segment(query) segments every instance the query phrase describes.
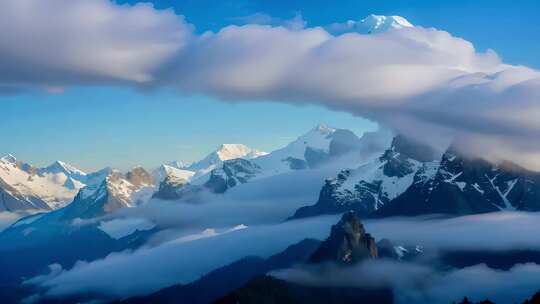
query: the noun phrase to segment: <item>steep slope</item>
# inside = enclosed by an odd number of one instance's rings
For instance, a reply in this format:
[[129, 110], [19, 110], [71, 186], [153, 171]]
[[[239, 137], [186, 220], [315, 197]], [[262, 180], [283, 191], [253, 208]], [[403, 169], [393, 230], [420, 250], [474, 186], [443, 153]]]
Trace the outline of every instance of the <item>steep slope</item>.
[[254, 163], [261, 167], [262, 173], [260, 177], [275, 175], [297, 170], [310, 169], [319, 167], [341, 161], [343, 166], [361, 162], [371, 158], [374, 155], [384, 150], [391, 140], [390, 133], [384, 130], [375, 132], [367, 132], [360, 139], [352, 132], [348, 130], [331, 128], [324, 125], [319, 125], [289, 144], [285, 147], [272, 152], [267, 155], [259, 157], [253, 160]]
[[377, 246], [373, 237], [366, 232], [358, 217], [354, 211], [345, 212], [340, 221], [336, 224], [332, 226], [330, 235], [326, 240], [322, 242], [318, 249], [314, 253], [310, 259], [310, 263], [335, 262], [342, 264], [354, 264], [367, 259], [378, 257]]
[[319, 215], [340, 213], [350, 210], [354, 210], [359, 214], [365, 216], [377, 210], [407, 190], [413, 183], [415, 176], [429, 176], [437, 165], [437, 153], [429, 147], [410, 139], [402, 135], [398, 135], [393, 139], [390, 147], [379, 157], [355, 169], [347, 169], [340, 172], [336, 178], [327, 180], [320, 192], [319, 199], [314, 205], [303, 207], [297, 210], [291, 218], [300, 218]]
[[48, 210], [55, 209], [63, 206], [70, 201], [84, 184], [78, 179], [86, 176], [83, 172], [72, 167], [64, 163], [58, 162], [44, 169], [39, 169], [32, 166], [16, 160], [11, 154], [0, 159], [0, 211], [12, 211], [33, 209]]
[[[261, 173], [260, 167], [255, 164], [251, 161], [240, 158], [223, 161], [218, 168], [214, 168], [207, 176], [207, 180], [202, 184], [192, 184], [186, 179], [177, 176], [173, 174], [168, 175], [160, 184], [158, 190], [152, 197], [167, 200], [172, 200], [189, 197], [195, 195], [201, 191], [209, 191], [213, 193], [223, 193], [228, 189], [247, 182]], [[201, 178], [199, 182], [203, 180]]]
[[91, 218], [115, 211], [121, 208], [132, 207], [148, 200], [154, 191], [154, 186], [152, 176], [142, 168], [138, 167], [130, 171], [124, 176], [118, 171], [113, 170], [105, 179], [102, 183], [97, 186], [91, 186], [81, 189], [73, 201], [62, 210], [62, 219]]
[[380, 216], [403, 215], [413, 215], [434, 213], [457, 214], [471, 214], [507, 210], [540, 211], [540, 174], [528, 171], [516, 165], [509, 162], [494, 164], [479, 158], [466, 156], [458, 151], [455, 147], [451, 146], [443, 156], [437, 171], [428, 180], [421, 176], [416, 176], [413, 185], [393, 201], [383, 207], [375, 215]]

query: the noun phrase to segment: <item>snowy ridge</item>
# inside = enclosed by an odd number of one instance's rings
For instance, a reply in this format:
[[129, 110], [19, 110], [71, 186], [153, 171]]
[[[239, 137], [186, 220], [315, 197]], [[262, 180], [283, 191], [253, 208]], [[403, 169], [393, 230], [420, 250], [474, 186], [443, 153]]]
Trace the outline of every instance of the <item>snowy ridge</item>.
[[196, 172], [194, 177], [199, 177], [207, 174], [214, 169], [219, 167], [224, 161], [234, 159], [240, 158], [245, 159], [253, 159], [268, 154], [268, 153], [254, 149], [248, 147], [242, 144], [222, 144], [217, 150], [213, 152], [208, 155], [203, 159], [193, 164], [186, 169], [190, 171]]
[[414, 27], [409, 21], [402, 17], [398, 16], [389, 16], [375, 15], [371, 14], [364, 19], [360, 21], [360, 24], [364, 29], [366, 33], [374, 33], [372, 34], [378, 33], [385, 32], [392, 29], [399, 29], [407, 27]]
[[164, 164], [159, 167], [153, 171], [152, 175], [154, 176], [156, 183], [160, 183], [168, 177], [180, 180], [189, 181], [194, 176], [196, 172], [188, 170], [180, 169], [176, 167]]
[[321, 124], [317, 126], [305, 134], [301, 136], [283, 148], [274, 151], [267, 155], [261, 156], [253, 160], [253, 162], [262, 168], [263, 174], [265, 176], [275, 175], [293, 170], [304, 169], [308, 167], [306, 156], [306, 151], [310, 151], [328, 153], [332, 136], [337, 130]]
[[408, 20], [400, 16], [392, 16], [374, 15], [372, 14], [359, 21], [349, 20], [344, 23], [336, 23], [327, 27], [328, 31], [334, 34], [342, 34], [350, 32], [356, 32], [362, 34], [379, 34], [393, 30], [397, 30], [405, 28], [414, 27]]

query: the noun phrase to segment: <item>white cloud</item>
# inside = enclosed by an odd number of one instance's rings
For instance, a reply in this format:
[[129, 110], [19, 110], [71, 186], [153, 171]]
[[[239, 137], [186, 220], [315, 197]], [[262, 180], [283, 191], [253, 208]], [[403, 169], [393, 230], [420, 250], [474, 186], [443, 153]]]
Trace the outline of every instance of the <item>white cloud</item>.
[[492, 159], [509, 158], [535, 169], [540, 169], [540, 119], [540, 72], [529, 68], [504, 64], [494, 51], [478, 52], [470, 42], [434, 28], [408, 27], [370, 35], [355, 33], [355, 26], [343, 34], [333, 35], [321, 27], [307, 27], [300, 17], [288, 25], [261, 14], [251, 16], [252, 22], [272, 25], [251, 24], [228, 26], [217, 31], [194, 35], [189, 24], [171, 10], [156, 10], [149, 4], [120, 5], [104, 0], [7, 0], [0, 4], [0, 64], [4, 72], [0, 76], [0, 88], [8, 94], [21, 89], [37, 87], [60, 93], [63, 86], [91, 84], [123, 84], [135, 86], [174, 86], [184, 93], [202, 93], [233, 101], [270, 100], [289, 103], [311, 103], [364, 116], [392, 128], [435, 145], [458, 136], [469, 151]]
[[[332, 225], [338, 221], [339, 216], [326, 216], [274, 224], [270, 223], [249, 225], [244, 229], [229, 229], [241, 223], [238, 213], [245, 213], [249, 219], [258, 207], [264, 211], [281, 208], [270, 203], [256, 203], [252, 210], [246, 210], [243, 204], [237, 206], [230, 202], [228, 211], [218, 206], [217, 211], [212, 211], [214, 204], [193, 207], [201, 210], [189, 214], [211, 213], [205, 220], [188, 223], [180, 216], [176, 233], [172, 232], [159, 242], [153, 241], [137, 251], [111, 254], [105, 258], [87, 263], [80, 263], [71, 269], [31, 279], [27, 282], [43, 287], [47, 296], [54, 297], [76, 294], [82, 291], [105, 295], [112, 298], [145, 294], [176, 283], [187, 283], [214, 269], [228, 264], [247, 255], [270, 256], [305, 238], [326, 239]], [[364, 221], [365, 229], [378, 240], [386, 237], [398, 244], [420, 245], [430, 252], [435, 252], [439, 249], [473, 250], [477, 249], [498, 250], [525, 249], [540, 249], [537, 232], [540, 228], [540, 213], [496, 213], [447, 219], [397, 218]], [[413, 277], [406, 274], [413, 273], [422, 278], [433, 273], [428, 267], [408, 264], [395, 271], [381, 271], [369, 274], [371, 278], [377, 278], [376, 283], [389, 283], [397, 286], [403, 280], [414, 283]], [[155, 212], [159, 210], [163, 214], [183, 214], [182, 209], [175, 209], [171, 206], [159, 205], [149, 217], [158, 222]], [[469, 290], [459, 291], [456, 286], [455, 292], [448, 295], [455, 296], [475, 295]], [[227, 219], [235, 223], [223, 228]], [[471, 271], [477, 268], [467, 268], [462, 271]], [[407, 290], [406, 285], [399, 285], [401, 289]], [[217, 226], [211, 226], [214, 218]], [[434, 286], [432, 291], [435, 295], [437, 290]], [[221, 214], [221, 219], [216, 218], [216, 214]], [[153, 276], [142, 275], [150, 272]], [[200, 229], [205, 225], [208, 230]], [[484, 283], [478, 282], [474, 287]], [[401, 268], [404, 274], [399, 273]]]
[[474, 302], [490, 299], [496, 303], [520, 303], [529, 298], [540, 288], [537, 283], [540, 278], [540, 265], [534, 264], [519, 264], [506, 271], [492, 269], [482, 264], [460, 269], [454, 269], [443, 271], [435, 269], [428, 265], [405, 263], [383, 260], [365, 262], [356, 266], [347, 268], [328, 265], [321, 267], [305, 267], [289, 269], [273, 272], [272, 275], [285, 280], [307, 285], [316, 286], [365, 287], [392, 287], [397, 303], [408, 303], [445, 304], [460, 301], [466, 296]]
[[175, 15], [172, 10], [157, 11], [149, 4], [138, 4], [134, 6], [118, 5], [106, 0], [7, 0], [0, 3], [0, 64], [2, 71], [0, 78], [0, 86], [20, 90], [36, 86], [49, 90], [58, 91], [62, 86], [71, 85], [101, 83], [144, 83], [154, 79], [154, 70], [182, 47], [189, 39], [191, 27], [184, 22], [182, 17]]

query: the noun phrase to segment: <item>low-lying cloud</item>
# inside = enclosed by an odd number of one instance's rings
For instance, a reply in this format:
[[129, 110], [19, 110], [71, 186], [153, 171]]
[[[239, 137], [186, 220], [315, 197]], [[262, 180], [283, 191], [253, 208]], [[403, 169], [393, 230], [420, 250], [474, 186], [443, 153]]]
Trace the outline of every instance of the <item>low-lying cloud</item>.
[[[277, 253], [288, 246], [305, 238], [325, 239], [328, 235], [332, 224], [337, 222], [339, 215], [291, 221], [275, 224], [268, 223], [243, 226], [232, 225], [227, 228], [215, 228], [211, 226], [197, 230], [186, 227], [151, 244], [133, 252], [114, 253], [103, 259], [90, 262], [80, 262], [71, 269], [60, 271], [55, 270], [53, 274], [39, 277], [39, 281], [33, 280], [27, 281], [42, 288], [45, 292], [42, 296], [59, 297], [81, 293], [101, 294], [111, 298], [119, 298], [149, 293], [173, 284], [190, 282], [214, 269], [228, 264], [245, 256], [254, 255], [265, 257]], [[370, 220], [364, 222], [366, 228], [376, 239], [389, 238], [396, 244], [419, 245], [432, 252], [438, 249], [451, 250], [508, 250], [517, 249], [540, 250], [540, 243], [537, 237], [540, 220], [540, 214], [532, 213], [514, 213], [501, 212], [497, 213], [448, 219], [423, 218]], [[445, 275], [450, 278], [458, 278], [467, 274], [486, 273], [487, 278], [491, 273], [506, 274], [497, 271], [476, 266]], [[396, 271], [380, 271], [378, 276], [371, 274], [371, 278], [378, 278], [375, 282], [389, 282], [393, 284], [405, 277]], [[411, 267], [408, 272], [415, 272], [419, 278], [434, 275], [433, 271], [422, 266], [406, 264]], [[477, 295], [474, 289], [455, 289], [451, 296]], [[526, 272], [529, 266], [515, 266], [510, 273], [520, 270], [520, 275]], [[201, 211], [210, 210], [212, 205], [200, 205]], [[433, 296], [438, 296], [436, 287], [431, 287]], [[411, 280], [416, 285], [424, 284], [422, 280]], [[173, 210], [162, 209], [163, 214]], [[536, 268], [533, 267], [532, 273], [536, 276]], [[480, 282], [474, 286], [485, 286]], [[142, 275], [150, 272], [153, 276]], [[505, 292], [499, 291], [502, 297]]]
[[426, 265], [392, 261], [388, 260], [371, 260], [352, 267], [339, 267], [328, 265], [321, 267], [299, 267], [271, 272], [272, 276], [299, 284], [311, 286], [351, 287], [373, 288], [389, 287], [393, 290], [397, 303], [442, 303], [446, 304], [461, 300], [466, 296], [474, 302], [489, 299], [497, 303], [520, 303], [529, 298], [540, 288], [537, 283], [540, 279], [540, 265], [531, 263], [525, 264], [519, 264], [506, 271], [495, 270], [481, 264], [461, 269], [455, 269], [444, 271], [438, 271]]

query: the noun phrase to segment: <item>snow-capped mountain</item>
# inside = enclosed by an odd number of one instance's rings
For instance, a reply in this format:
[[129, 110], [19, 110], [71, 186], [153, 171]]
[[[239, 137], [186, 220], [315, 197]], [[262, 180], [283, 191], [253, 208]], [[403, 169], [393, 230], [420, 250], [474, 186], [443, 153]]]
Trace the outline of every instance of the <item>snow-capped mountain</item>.
[[372, 14], [360, 21], [357, 27], [363, 29], [364, 33], [371, 33], [375, 34], [378, 33], [385, 32], [392, 29], [399, 29], [413, 26], [409, 21], [404, 18], [400, 16], [387, 16], [377, 15]]
[[[360, 139], [352, 132], [348, 130], [331, 128], [325, 125], [319, 125], [282, 148], [274, 151], [267, 155], [259, 157], [252, 161], [261, 168], [262, 173], [261, 177], [280, 174], [295, 170], [311, 169], [326, 165], [327, 163], [343, 160], [343, 166], [350, 166], [358, 163], [370, 158], [373, 154], [378, 153], [384, 149], [388, 144], [391, 138], [386, 131], [374, 132], [367, 132]], [[377, 134], [374, 139], [374, 134]]]
[[[330, 164], [335, 167], [350, 166], [371, 158], [381, 152], [391, 139], [390, 133], [386, 131], [366, 132], [360, 139], [351, 131], [343, 129], [334, 129], [321, 124], [282, 148], [269, 153], [250, 153], [256, 158], [246, 159], [248, 157], [232, 158], [236, 155], [244, 155], [247, 149], [242, 149], [244, 153], [214, 153], [199, 163], [210, 164], [210, 172], [203, 169], [195, 173], [185, 170], [181, 172], [170, 170], [168, 174], [162, 167], [156, 172], [157, 180], [164, 180], [155, 196], [164, 199], [176, 199], [205, 189], [215, 193], [221, 193], [232, 187], [245, 183], [251, 180], [260, 179], [293, 171], [318, 168]], [[229, 147], [226, 152], [239, 151]], [[160, 177], [168, 175], [172, 176], [167, 179]]]
[[320, 193], [318, 201], [313, 205], [300, 208], [292, 218], [299, 218], [324, 214], [341, 213], [350, 210], [355, 210], [358, 214], [365, 215], [372, 213], [407, 190], [413, 183], [414, 178], [419, 171], [429, 174], [428, 170], [436, 160], [437, 156], [436, 152], [429, 147], [399, 135], [394, 138], [390, 147], [379, 157], [355, 169], [347, 169], [340, 172], [337, 177], [326, 181]]
[[248, 147], [242, 144], [222, 144], [219, 148], [208, 155], [203, 159], [190, 165], [186, 170], [197, 172], [197, 175], [203, 175], [218, 167], [224, 161], [239, 158], [248, 159], [252, 159], [264, 155], [268, 154], [268, 153], [254, 149]]
[[320, 193], [318, 201], [314, 205], [302, 207], [296, 211], [292, 218], [299, 218], [325, 214], [333, 214], [353, 210], [364, 216], [386, 216], [432, 214], [436, 213], [453, 214], [472, 214], [506, 210], [540, 211], [540, 174], [528, 171], [510, 162], [494, 164], [477, 157], [466, 156], [452, 146], [440, 157], [433, 149], [400, 136], [395, 138], [390, 148], [380, 158], [352, 170], [344, 170], [335, 178], [327, 180]]
[[78, 181], [82, 183], [86, 180], [86, 175], [87, 174], [71, 165], [61, 161], [57, 160], [52, 164], [45, 168], [39, 169], [38, 172], [45, 174], [62, 174], [73, 180]]
[[80, 190], [72, 202], [63, 209], [63, 217], [71, 219], [78, 218], [90, 218], [112, 212], [121, 208], [128, 207], [132, 207], [145, 202], [151, 197], [155, 190], [153, 179], [150, 174], [140, 167], [136, 167], [124, 175], [118, 171], [113, 169], [99, 185], [88, 186]]
[[376, 34], [385, 32], [392, 30], [406, 28], [415, 26], [406, 19], [400, 16], [392, 16], [374, 15], [372, 14], [359, 21], [349, 20], [344, 23], [333, 24], [327, 27], [330, 32], [336, 34], [341, 34], [349, 32], [355, 32], [363, 34]]
[[[11, 211], [35, 209], [48, 210], [62, 207], [72, 199], [80, 188], [84, 186], [79, 179], [84, 173], [66, 164], [58, 162], [44, 169], [39, 169], [19, 161], [11, 155], [0, 158], [0, 210], [5, 211]], [[65, 164], [64, 168], [61, 164]]]
[[261, 168], [252, 161], [245, 160], [245, 159], [238, 158], [234, 159], [226, 160], [220, 168], [217, 168], [211, 171], [209, 180], [203, 185], [215, 193], [224, 193], [227, 189], [246, 182], [261, 173]]
[[60, 208], [71, 202], [79, 190], [89, 185], [93, 185], [101, 183], [106, 176], [110, 173], [111, 168], [106, 168], [99, 171], [87, 174], [71, 165], [61, 161], [56, 161], [48, 167], [42, 168], [37, 168], [29, 164], [19, 161], [12, 155], [8, 155], [0, 158], [0, 211], [45, 210], [51, 210]]
[[431, 173], [415, 176], [415, 183], [400, 196], [377, 212], [377, 216], [404, 215], [414, 215], [432, 213], [463, 214], [470, 214], [509, 210], [536, 211], [540, 210], [540, 174], [528, 171], [510, 162], [503, 162], [499, 164], [494, 164], [479, 158], [467, 156], [459, 152], [455, 147], [451, 146], [442, 157], [439, 166], [431, 169]]

